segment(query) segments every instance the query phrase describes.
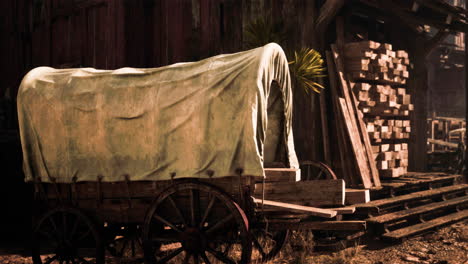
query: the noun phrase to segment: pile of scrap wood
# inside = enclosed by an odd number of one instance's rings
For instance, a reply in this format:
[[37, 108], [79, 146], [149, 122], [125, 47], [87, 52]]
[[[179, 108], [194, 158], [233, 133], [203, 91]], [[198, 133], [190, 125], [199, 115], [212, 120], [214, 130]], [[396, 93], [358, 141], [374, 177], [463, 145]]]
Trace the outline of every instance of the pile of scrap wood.
[[[404, 51], [391, 51], [391, 44], [382, 44], [371, 41], [344, 44], [339, 47], [333, 46], [333, 61], [328, 61], [332, 90], [332, 96], [336, 114], [343, 111], [342, 100], [347, 102], [349, 97], [350, 104], [346, 105], [348, 110], [353, 108], [355, 117], [356, 129], [350, 129], [358, 135], [348, 133], [347, 138], [339, 137], [341, 139], [340, 146], [346, 146], [339, 152], [350, 153], [346, 148], [352, 150], [356, 149], [367, 157], [368, 168], [370, 172], [367, 178], [372, 180], [375, 186], [379, 186], [379, 177], [398, 177], [407, 172], [408, 160], [408, 144], [411, 128], [409, 118], [409, 114], [413, 107], [410, 96], [404, 86], [409, 75], [407, 69], [409, 63], [408, 54]], [[354, 167], [360, 167], [367, 162], [360, 161], [353, 164], [341, 154], [341, 166], [345, 175], [354, 171]], [[348, 115], [341, 113], [342, 121], [338, 118], [335, 125], [339, 127], [341, 123], [354, 125], [352, 121], [346, 120], [353, 115], [351, 110]], [[366, 173], [358, 173], [361, 181], [366, 188]], [[353, 184], [357, 180], [350, 179]], [[361, 138], [360, 143], [356, 138]]]

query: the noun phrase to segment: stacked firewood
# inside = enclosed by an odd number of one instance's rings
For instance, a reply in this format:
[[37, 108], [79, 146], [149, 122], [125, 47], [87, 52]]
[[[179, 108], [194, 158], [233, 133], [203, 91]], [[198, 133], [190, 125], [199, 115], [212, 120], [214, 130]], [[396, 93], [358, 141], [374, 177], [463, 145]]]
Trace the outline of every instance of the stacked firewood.
[[405, 51], [392, 51], [392, 46], [371, 41], [364, 41], [346, 44], [345, 49], [345, 68], [351, 79], [355, 83], [353, 90], [359, 108], [364, 115], [364, 122], [371, 141], [374, 156], [380, 177], [398, 177], [407, 172], [408, 160], [408, 145], [411, 129], [409, 115], [414, 107], [411, 103], [411, 97], [405, 86], [408, 76], [408, 66], [410, 62]]

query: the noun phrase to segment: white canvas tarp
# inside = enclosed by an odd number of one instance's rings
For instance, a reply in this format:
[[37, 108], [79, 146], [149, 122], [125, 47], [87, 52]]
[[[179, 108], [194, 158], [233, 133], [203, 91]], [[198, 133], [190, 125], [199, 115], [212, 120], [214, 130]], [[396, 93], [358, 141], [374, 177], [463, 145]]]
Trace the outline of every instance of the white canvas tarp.
[[[147, 69], [124, 68], [112, 71], [88, 68], [72, 69], [35, 68], [24, 77], [18, 93], [18, 112], [26, 181], [40, 180], [44, 182], [71, 182], [75, 176], [77, 181], [95, 181], [99, 175], [103, 181], [113, 182], [125, 180], [126, 175], [132, 180], [164, 180], [183, 177], [220, 177], [236, 175], [236, 169], [243, 168], [243, 175], [264, 176], [263, 168], [266, 148], [273, 153], [282, 147], [284, 163], [293, 168], [298, 168], [291, 127], [292, 99], [288, 63], [281, 47], [275, 44], [269, 44], [263, 47], [234, 54], [222, 55], [191, 63], [180, 63], [164, 67]], [[276, 139], [277, 143], [264, 143]], [[270, 155], [273, 162], [277, 155]], [[274, 80], [279, 85], [271, 85]]]

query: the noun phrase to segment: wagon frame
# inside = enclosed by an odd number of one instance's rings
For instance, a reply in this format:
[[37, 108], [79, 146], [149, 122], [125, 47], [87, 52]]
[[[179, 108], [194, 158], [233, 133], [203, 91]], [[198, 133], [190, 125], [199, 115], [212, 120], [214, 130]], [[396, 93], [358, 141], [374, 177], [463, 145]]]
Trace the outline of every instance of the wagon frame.
[[[273, 181], [286, 182], [294, 189], [311, 193], [302, 187], [311, 185], [290, 183], [299, 180], [299, 164], [295, 153], [292, 126], [292, 92], [287, 59], [281, 47], [272, 43], [259, 48], [234, 54], [220, 55], [197, 62], [176, 64], [158, 68], [145, 69], [125, 68], [116, 70], [36, 68], [25, 76], [18, 93], [18, 115], [23, 152], [25, 181], [34, 184], [35, 210], [32, 251], [35, 264], [56, 262], [74, 264], [94, 260], [98, 263], [105, 262], [105, 251], [122, 258], [130, 251], [131, 258], [139, 256], [136, 248], [142, 248], [145, 263], [166, 263], [175, 258], [185, 257], [175, 262], [195, 262], [250, 263], [253, 248], [258, 250], [259, 259], [266, 261], [277, 254], [288, 237], [288, 230], [319, 219], [336, 217], [337, 211], [284, 202], [266, 200], [264, 191]], [[317, 162], [308, 162], [306, 180], [337, 178], [328, 166]], [[328, 205], [344, 205], [344, 180], [336, 180], [338, 198]], [[318, 168], [320, 173], [315, 178], [308, 174], [310, 166]], [[51, 254], [51, 258], [43, 259], [40, 254]]]
[[[96, 263], [105, 263], [105, 250], [116, 257], [138, 260], [144, 260], [134, 252], [140, 247], [143, 249], [145, 263], [165, 263], [184, 251], [186, 258], [184, 263], [195, 262], [213, 263], [213, 259], [226, 263], [250, 263], [253, 248], [258, 251], [257, 258], [261, 261], [268, 261], [277, 255], [288, 238], [292, 222], [298, 228], [321, 218], [336, 216], [336, 211], [309, 207], [301, 211], [301, 215], [293, 215], [298, 211], [294, 209], [288, 219], [282, 220], [290, 225], [281, 225], [281, 220], [273, 219], [263, 213], [262, 199], [252, 198], [256, 184], [265, 184], [258, 177], [242, 176], [242, 170], [238, 170], [238, 176], [205, 179], [193, 178], [185, 178], [166, 181], [142, 182], [128, 180], [110, 183], [97, 180], [96, 182], [51, 183], [35, 182], [34, 187], [36, 215], [34, 222], [33, 247], [32, 254], [34, 263], [44, 263], [58, 259], [77, 263], [86, 261], [89, 255], [94, 256]], [[85, 251], [79, 256], [80, 252], [72, 242], [67, 246], [65, 240], [58, 241], [53, 255], [41, 260], [41, 234], [51, 230], [59, 230], [58, 238], [67, 233], [75, 234], [74, 225], [85, 225], [87, 234], [77, 234], [92, 240], [93, 255]], [[180, 248], [174, 251], [166, 252], [159, 258], [154, 254], [157, 250], [151, 241], [157, 238], [162, 243], [180, 243]], [[158, 237], [154, 225], [164, 226], [163, 237]], [[236, 259], [230, 257], [230, 248], [240, 251], [241, 255]], [[115, 247], [116, 237], [123, 240], [125, 244], [119, 248]], [[213, 233], [216, 229], [223, 232], [213, 237], [206, 236], [204, 232]], [[318, 175], [334, 175], [328, 167], [327, 172]], [[217, 241], [220, 245], [210, 245], [210, 241]], [[326, 168], [321, 164], [314, 162], [318, 168]], [[277, 212], [283, 212], [289, 210], [281, 207]], [[237, 233], [233, 244], [232, 233]], [[292, 169], [283, 169], [291, 174]], [[266, 242], [265, 233], [270, 236]], [[224, 250], [217, 250], [214, 246]]]

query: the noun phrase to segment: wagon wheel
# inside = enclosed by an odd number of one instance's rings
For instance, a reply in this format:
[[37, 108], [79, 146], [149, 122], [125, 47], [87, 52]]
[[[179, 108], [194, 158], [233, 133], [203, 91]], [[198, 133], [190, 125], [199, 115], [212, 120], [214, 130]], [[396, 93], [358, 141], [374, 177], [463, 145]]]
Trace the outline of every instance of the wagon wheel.
[[118, 226], [118, 230], [112, 232], [111, 236], [111, 240], [108, 242], [107, 249], [112, 256], [118, 259], [119, 263], [143, 263], [143, 258], [142, 245], [141, 234], [140, 229], [138, 225], [129, 225], [127, 226]]
[[[37, 223], [33, 231], [32, 250], [32, 259], [34, 264], [51, 263], [67, 264], [90, 263], [103, 264], [105, 252], [101, 237], [96, 226], [90, 219], [77, 209], [71, 208], [56, 208], [49, 211], [42, 216]], [[48, 256], [40, 256], [44, 254]]]
[[256, 229], [252, 231], [252, 237], [254, 248], [258, 251], [258, 255], [261, 262], [266, 262], [275, 258], [284, 246], [289, 238], [289, 230], [280, 230], [276, 231], [270, 230], [268, 231], [264, 229]]
[[208, 264], [215, 263], [250, 263], [252, 245], [248, 229], [248, 221], [242, 209], [225, 193], [210, 185], [198, 182], [187, 182], [176, 184], [163, 191], [156, 199], [148, 211], [143, 228], [143, 244], [146, 263], [204, 263]]
[[322, 162], [316, 161], [304, 161], [302, 162], [301, 163], [301, 170], [303, 173], [303, 179], [307, 181], [308, 180], [332, 179], [338, 179], [333, 171], [329, 166]]

